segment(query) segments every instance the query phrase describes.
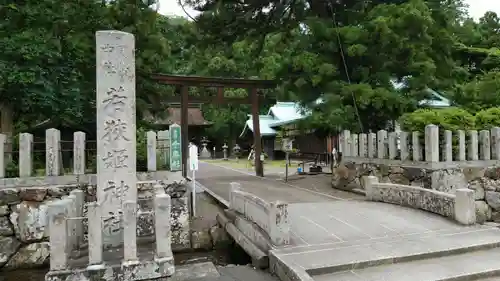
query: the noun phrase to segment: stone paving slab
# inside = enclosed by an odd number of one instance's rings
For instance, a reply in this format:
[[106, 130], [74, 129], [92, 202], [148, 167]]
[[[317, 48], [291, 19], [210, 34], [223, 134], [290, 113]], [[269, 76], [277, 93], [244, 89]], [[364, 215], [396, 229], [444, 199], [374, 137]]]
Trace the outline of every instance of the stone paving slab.
[[269, 201], [281, 200], [289, 203], [308, 202], [326, 202], [338, 200], [344, 200], [363, 199], [363, 196], [361, 196], [347, 192], [334, 189], [331, 186], [330, 175], [323, 175], [307, 176], [299, 180], [296, 180], [286, 183], [271, 176], [262, 178], [253, 175], [247, 172], [214, 164], [200, 162], [199, 169], [196, 174], [196, 179], [199, 183], [225, 201], [229, 200], [230, 182], [241, 182], [242, 189]]
[[[460, 254], [452, 256], [429, 259], [403, 263], [380, 266], [362, 269], [355, 269], [350, 271], [321, 275], [313, 276], [314, 281], [374, 281], [378, 280], [391, 281], [423, 281], [446, 280], [477, 280], [477, 278], [486, 277], [500, 273], [498, 262], [500, 255], [500, 249], [493, 249], [489, 250]], [[468, 279], [463, 279], [466, 275]]]
[[323, 249], [318, 249], [304, 248], [294, 253], [282, 254], [281, 259], [285, 262], [293, 263], [307, 270], [312, 274], [338, 271], [370, 266], [377, 264], [391, 263], [404, 260], [417, 259], [449, 255], [467, 251], [496, 248], [500, 246], [500, 230], [496, 229], [482, 228], [454, 233], [437, 234], [421, 237], [415, 236], [410, 239], [406, 237], [378, 242], [370, 240], [358, 244], [348, 243], [340, 243], [329, 246], [323, 246]]

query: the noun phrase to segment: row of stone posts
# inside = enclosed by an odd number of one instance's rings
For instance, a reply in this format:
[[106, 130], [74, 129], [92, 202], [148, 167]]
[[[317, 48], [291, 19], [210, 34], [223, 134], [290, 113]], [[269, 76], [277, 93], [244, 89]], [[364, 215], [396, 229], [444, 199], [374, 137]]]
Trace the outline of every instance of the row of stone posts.
[[[45, 152], [46, 150], [45, 165], [45, 176], [58, 176], [62, 174], [62, 168], [61, 135], [59, 130], [53, 128], [46, 130]], [[170, 138], [168, 130], [158, 132], [150, 131], [146, 133], [147, 139], [148, 171], [156, 171], [157, 167], [156, 163], [157, 159], [157, 149], [160, 151], [159, 156], [161, 163], [166, 163], [169, 158]], [[29, 133], [21, 133], [19, 136], [19, 177], [29, 177], [33, 176], [33, 135]], [[85, 174], [86, 168], [86, 159], [85, 155], [86, 143], [86, 133], [78, 131], [73, 134], [73, 175], [81, 175]], [[0, 179], [5, 177], [6, 157], [0, 157]], [[0, 134], [0, 155], [4, 155], [6, 138], [5, 134]], [[175, 124], [171, 126], [179, 126]]]
[[[49, 205], [49, 237], [51, 245], [50, 250], [50, 267], [52, 271], [65, 270], [69, 268], [69, 263], [70, 253], [82, 246], [84, 237], [83, 228], [83, 220], [88, 220], [88, 250], [89, 266], [102, 266], [105, 261], [103, 259], [103, 230], [104, 224], [109, 218], [105, 216], [101, 216], [100, 204], [96, 202], [91, 202], [87, 204], [87, 217], [83, 217], [83, 212], [84, 196], [83, 191], [78, 190], [74, 190], [68, 198], [54, 202]], [[156, 252], [155, 257], [159, 259], [165, 258], [172, 259], [171, 242], [171, 229], [170, 220], [163, 218], [169, 218], [171, 214], [171, 199], [169, 195], [165, 194], [157, 194], [154, 199], [155, 237], [156, 235]], [[126, 201], [123, 205], [123, 240], [127, 241], [124, 245], [124, 261], [137, 261], [137, 239], [136, 235], [137, 219], [137, 203], [133, 201]]]
[[426, 126], [424, 134], [424, 148], [422, 149], [420, 140], [421, 134], [417, 132], [408, 133], [403, 131], [399, 132], [388, 132], [385, 130], [381, 130], [376, 133], [360, 134], [353, 134], [348, 130], [344, 130], [340, 138], [340, 151], [344, 157], [357, 157], [387, 159], [393, 160], [398, 158], [403, 161], [410, 160], [415, 161], [438, 162], [489, 160], [500, 160], [500, 127], [495, 127], [490, 130], [483, 130], [479, 131], [473, 130], [467, 131], [459, 130], [455, 132], [457, 149], [454, 157], [453, 152], [453, 132], [449, 130], [444, 131], [444, 140], [440, 139], [439, 127], [435, 125], [431, 124]]

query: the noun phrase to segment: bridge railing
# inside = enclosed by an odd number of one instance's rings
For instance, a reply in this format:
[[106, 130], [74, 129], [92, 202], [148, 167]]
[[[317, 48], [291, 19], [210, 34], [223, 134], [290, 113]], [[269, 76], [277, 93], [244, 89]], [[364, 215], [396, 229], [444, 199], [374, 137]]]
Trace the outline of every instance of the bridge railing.
[[269, 237], [272, 244], [277, 246], [289, 244], [290, 240], [290, 223], [288, 219], [288, 204], [280, 201], [268, 202], [250, 193], [241, 190], [241, 184], [232, 182], [231, 184], [230, 197], [230, 208], [241, 214], [247, 219], [258, 225]]
[[373, 176], [368, 176], [363, 178], [365, 186], [366, 196], [368, 200], [397, 204], [427, 211], [451, 218], [465, 225], [475, 224], [476, 222], [474, 191], [469, 189], [457, 189], [454, 194], [442, 192], [415, 186], [386, 183], [380, 183], [377, 177]]

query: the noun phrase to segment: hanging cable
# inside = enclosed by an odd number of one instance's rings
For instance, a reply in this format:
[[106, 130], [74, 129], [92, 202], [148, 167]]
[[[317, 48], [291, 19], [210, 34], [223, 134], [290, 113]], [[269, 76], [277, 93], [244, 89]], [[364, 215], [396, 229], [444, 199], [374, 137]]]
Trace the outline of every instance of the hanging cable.
[[194, 22], [196, 22], [196, 21], [186, 10], [182, 2], [182, 0], [178, 0], [178, 4], [186, 15]]
[[[332, 9], [333, 4], [330, 0], [329, 5], [330, 3], [329, 7], [332, 14], [332, 18], [334, 26], [336, 30], [337, 39], [339, 47], [345, 73], [348, 83], [350, 86], [352, 84], [351, 81], [347, 64], [343, 48], [339, 31], [339, 27], [338, 23], [336, 19], [336, 9], [334, 12], [333, 7]], [[352, 96], [353, 104], [358, 121], [360, 128], [361, 132], [364, 132], [363, 127], [358, 108], [356, 98], [351, 88], [350, 91]]]

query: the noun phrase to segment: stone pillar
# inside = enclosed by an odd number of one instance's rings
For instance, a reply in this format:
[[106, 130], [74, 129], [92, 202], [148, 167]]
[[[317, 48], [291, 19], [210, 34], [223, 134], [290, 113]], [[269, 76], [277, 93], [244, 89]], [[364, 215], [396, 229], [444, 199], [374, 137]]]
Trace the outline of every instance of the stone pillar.
[[364, 158], [367, 157], [367, 134], [365, 134], [363, 133], [359, 135], [359, 156]]
[[351, 148], [350, 150], [351, 156], [356, 157], [359, 155], [358, 144], [359, 138], [357, 134], [352, 134], [351, 137]]
[[470, 130], [469, 133], [469, 137], [468, 156], [468, 160], [470, 160], [474, 161], [479, 159], [478, 154], [478, 132], [475, 130]]
[[342, 157], [350, 156], [350, 145], [351, 135], [349, 130], [344, 130], [342, 134], [341, 140], [341, 144], [340, 148], [342, 153]]
[[458, 155], [457, 157], [458, 161], [466, 161], [466, 148], [465, 133], [463, 130], [459, 130], [457, 131], [458, 141]]
[[412, 159], [414, 162], [419, 161], [421, 161], [421, 151], [420, 142], [419, 137], [420, 139], [420, 133], [416, 131], [414, 132], [412, 132]]
[[134, 35], [118, 31], [96, 31], [97, 101], [96, 100], [97, 117], [97, 199], [100, 205], [101, 213], [109, 217], [103, 221], [103, 239], [104, 247], [121, 245], [123, 241], [123, 230], [120, 222], [123, 202], [137, 200], [136, 151], [136, 124], [135, 79], [135, 50]]
[[474, 196], [474, 190], [463, 188], [461, 189], [457, 189], [455, 195], [455, 201], [454, 208], [455, 220], [462, 224], [467, 225], [472, 225], [476, 223], [475, 201]]
[[74, 132], [73, 138], [74, 142], [73, 153], [73, 164], [74, 168], [73, 171], [75, 175], [84, 175], [85, 173], [86, 168], [85, 161], [86, 161], [85, 156], [86, 136], [84, 132]]
[[379, 130], [377, 133], [377, 158], [383, 159], [387, 158], [387, 145], [386, 147], [387, 141], [387, 131], [385, 130]]
[[19, 177], [31, 177], [33, 168], [32, 164], [32, 160], [33, 154], [32, 156], [33, 144], [33, 135], [29, 133], [20, 133], [19, 146]]
[[77, 242], [76, 223], [75, 219], [76, 215], [76, 202], [77, 200], [75, 194], [69, 193], [71, 194], [67, 197], [68, 198], [62, 199], [68, 203], [66, 204], [67, 210], [67, 214], [68, 218], [66, 226], [67, 226], [68, 240], [69, 247], [70, 251], [75, 250], [76, 248]]
[[241, 184], [236, 182], [232, 182], [230, 183], [229, 200], [229, 208], [232, 209], [234, 208], [234, 200], [233, 196], [234, 192], [241, 190]]
[[495, 127], [491, 129], [491, 139], [492, 155], [494, 160], [500, 160], [500, 127]]
[[159, 152], [159, 159], [161, 166], [166, 167], [169, 162], [169, 149], [168, 151], [169, 145], [169, 131], [167, 130], [161, 130], [163, 131], [158, 131], [157, 136], [158, 141], [158, 145], [157, 149]]
[[49, 224], [50, 254], [50, 269], [55, 271], [60, 270], [66, 270], [68, 265], [68, 255], [69, 251], [68, 246], [68, 241], [69, 235], [67, 232], [66, 222], [67, 222], [67, 200], [59, 200], [53, 202], [48, 206]]
[[368, 136], [368, 158], [375, 158], [376, 152], [376, 134], [374, 133], [369, 133]]
[[271, 202], [269, 212], [270, 234], [269, 232], [270, 239], [273, 245], [286, 245], [290, 243], [290, 222], [288, 218], [288, 203], [278, 202]]
[[490, 131], [486, 130], [481, 130], [479, 134], [480, 140], [480, 160], [491, 160], [491, 155], [490, 136]]
[[400, 148], [401, 160], [404, 161], [408, 160], [409, 156], [408, 141], [408, 133], [403, 131], [402, 131], [400, 133]]
[[373, 200], [374, 192], [373, 185], [377, 184], [379, 182], [377, 177], [375, 176], [363, 176], [362, 181], [363, 179], [364, 184], [365, 194], [367, 200]]
[[[222, 148], [223, 150], [223, 156], [224, 156], [223, 160], [227, 161], [228, 159], [228, 147], [226, 143], [225, 142]], [[213, 150], [214, 159], [215, 157], [215, 145], [213, 148], [214, 152]]]
[[72, 191], [71, 190], [70, 195], [74, 197], [75, 215], [75, 224], [76, 242], [76, 246], [77, 248], [81, 246], [84, 240], [83, 216], [84, 216], [85, 193], [81, 190], [77, 189]]
[[6, 141], [7, 139], [5, 134], [0, 134], [0, 178], [4, 178], [5, 176], [5, 158], [6, 160], [5, 153], [5, 149]]
[[157, 141], [156, 137], [156, 133], [153, 131], [149, 131], [146, 133], [147, 137], [147, 166], [148, 172], [152, 172], [157, 170], [156, 149]]
[[388, 136], [388, 141], [389, 155], [389, 159], [393, 160], [396, 159], [397, 155], [397, 133], [395, 132], [390, 132]]
[[430, 124], [425, 127], [425, 161], [428, 162], [439, 162], [439, 147], [440, 149], [439, 140], [439, 130], [438, 126], [431, 124]]
[[102, 223], [103, 219], [101, 216], [100, 205], [96, 202], [90, 202], [87, 206], [88, 230], [88, 248], [89, 262], [89, 266], [101, 265], [103, 261], [102, 254], [103, 250], [102, 227]]
[[127, 201], [123, 204], [123, 208], [124, 216], [123, 214], [124, 236], [124, 262], [133, 261], [137, 261], [137, 238], [136, 234], [137, 230], [137, 206], [136, 201]]
[[156, 247], [156, 257], [161, 259], [162, 258], [168, 258], [172, 257], [171, 240], [171, 230], [170, 219], [164, 219], [166, 218], [170, 218], [171, 214], [171, 199], [169, 195], [165, 194], [157, 194], [154, 199], [155, 225]]
[[60, 144], [61, 138], [59, 130], [52, 128], [46, 130], [46, 176], [59, 176], [61, 173], [61, 166], [60, 159], [61, 161], [60, 153], [61, 155]]
[[452, 162], [453, 160], [453, 152], [452, 154], [453, 144], [452, 131], [448, 130], [446, 130], [445, 133], [445, 143], [443, 157], [444, 161], [448, 162]]

